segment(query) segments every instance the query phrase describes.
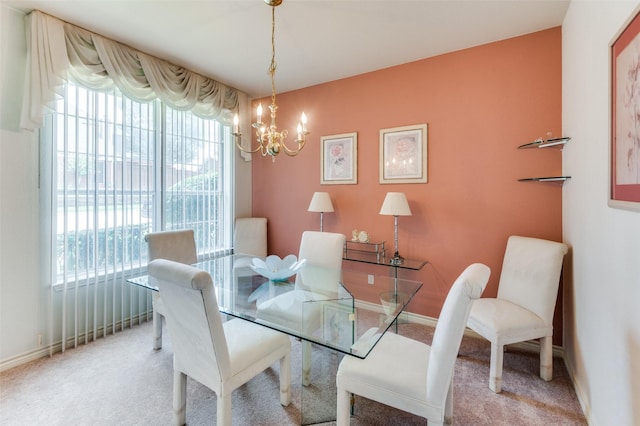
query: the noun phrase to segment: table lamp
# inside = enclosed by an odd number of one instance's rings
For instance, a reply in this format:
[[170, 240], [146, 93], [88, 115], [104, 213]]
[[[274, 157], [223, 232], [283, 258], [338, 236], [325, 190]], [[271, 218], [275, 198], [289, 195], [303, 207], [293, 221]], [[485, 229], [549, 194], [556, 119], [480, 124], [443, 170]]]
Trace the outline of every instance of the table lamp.
[[389, 259], [392, 265], [399, 265], [404, 262], [404, 258], [399, 255], [398, 248], [398, 216], [409, 216], [412, 214], [407, 201], [405, 194], [401, 192], [388, 192], [381, 208], [379, 214], [384, 215], [394, 215], [394, 223], [395, 235], [394, 239], [395, 245], [395, 252], [393, 258]]
[[326, 192], [315, 192], [308, 208], [308, 211], [313, 212], [320, 212], [320, 231], [323, 232], [323, 212], [335, 212], [329, 194]]

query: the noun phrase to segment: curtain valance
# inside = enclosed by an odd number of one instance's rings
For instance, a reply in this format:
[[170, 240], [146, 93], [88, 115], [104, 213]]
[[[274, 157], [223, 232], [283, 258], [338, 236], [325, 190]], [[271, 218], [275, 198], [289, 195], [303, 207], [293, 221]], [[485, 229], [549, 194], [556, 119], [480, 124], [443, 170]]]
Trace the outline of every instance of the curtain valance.
[[43, 126], [43, 107], [51, 108], [69, 75], [79, 83], [95, 90], [107, 90], [116, 86], [128, 97], [141, 102], [148, 102], [157, 97], [173, 108], [180, 110], [189, 110], [202, 118], [215, 118], [227, 124], [231, 123], [232, 113], [238, 110], [240, 97], [246, 96], [236, 90], [216, 81], [136, 50], [122, 44], [62, 21], [38, 11], [34, 11], [26, 16], [27, 40], [27, 73], [21, 127], [32, 130]]

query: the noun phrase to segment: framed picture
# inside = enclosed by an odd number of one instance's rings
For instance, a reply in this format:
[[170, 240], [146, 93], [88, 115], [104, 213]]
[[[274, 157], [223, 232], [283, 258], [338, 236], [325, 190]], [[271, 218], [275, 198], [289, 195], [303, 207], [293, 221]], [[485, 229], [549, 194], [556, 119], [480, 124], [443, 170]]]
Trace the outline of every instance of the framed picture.
[[610, 190], [609, 205], [613, 207], [630, 209], [640, 211], [640, 64], [638, 57], [640, 50], [640, 14], [636, 10], [635, 14], [615, 37], [611, 47], [611, 128], [610, 173]]
[[321, 137], [321, 184], [357, 184], [357, 132], [348, 133]]
[[380, 129], [380, 165], [379, 180], [381, 184], [404, 183], [427, 183], [427, 124], [416, 125], [385, 129]]
[[342, 348], [349, 347], [354, 343], [356, 334], [353, 308], [348, 304], [342, 303], [338, 300], [329, 300], [323, 302], [322, 311], [322, 337], [324, 340]]

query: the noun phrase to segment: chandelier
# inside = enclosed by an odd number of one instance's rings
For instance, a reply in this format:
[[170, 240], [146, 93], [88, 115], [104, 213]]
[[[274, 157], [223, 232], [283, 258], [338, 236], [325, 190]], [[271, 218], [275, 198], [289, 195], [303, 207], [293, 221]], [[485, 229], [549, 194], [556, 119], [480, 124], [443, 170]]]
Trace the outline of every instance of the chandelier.
[[270, 122], [268, 125], [262, 121], [262, 103], [257, 108], [257, 121], [251, 125], [256, 131], [257, 147], [246, 149], [241, 146], [241, 138], [242, 135], [239, 131], [239, 121], [237, 113], [234, 117], [233, 126], [233, 133], [236, 144], [239, 149], [244, 152], [253, 153], [260, 152], [263, 156], [270, 155], [275, 163], [275, 158], [281, 151], [290, 156], [295, 156], [301, 151], [305, 144], [306, 137], [309, 133], [306, 127], [307, 119], [303, 111], [300, 121], [297, 126], [295, 143], [297, 144], [297, 148], [290, 148], [284, 143], [288, 133], [286, 129], [279, 132], [276, 125], [276, 113], [277, 109], [276, 100], [275, 81], [274, 79], [276, 70], [275, 53], [275, 7], [281, 4], [283, 0], [263, 0], [266, 4], [272, 7], [272, 30], [271, 34], [272, 54], [271, 63], [268, 71], [270, 75], [272, 92], [271, 97], [271, 103], [268, 107], [270, 111]]

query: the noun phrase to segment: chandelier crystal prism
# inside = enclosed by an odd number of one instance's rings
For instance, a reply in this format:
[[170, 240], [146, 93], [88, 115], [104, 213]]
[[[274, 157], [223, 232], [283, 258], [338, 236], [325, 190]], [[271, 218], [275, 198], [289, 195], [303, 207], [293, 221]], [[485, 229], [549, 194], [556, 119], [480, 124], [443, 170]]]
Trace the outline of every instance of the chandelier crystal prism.
[[295, 142], [297, 146], [294, 148], [289, 148], [285, 143], [288, 133], [286, 129], [279, 132], [276, 125], [276, 112], [278, 108], [276, 104], [275, 77], [276, 68], [275, 53], [275, 8], [282, 3], [282, 0], [263, 0], [266, 4], [272, 7], [272, 23], [271, 34], [272, 56], [270, 66], [268, 70], [271, 80], [271, 103], [268, 107], [270, 111], [270, 122], [268, 125], [262, 121], [262, 103], [257, 108], [257, 121], [251, 125], [256, 131], [257, 146], [248, 149], [243, 147], [241, 141], [242, 135], [239, 130], [239, 119], [237, 113], [234, 117], [233, 126], [233, 135], [237, 146], [241, 151], [251, 153], [259, 152], [264, 156], [270, 155], [274, 162], [277, 155], [282, 152], [289, 156], [295, 156], [302, 150], [305, 144], [306, 136], [310, 133], [307, 129], [307, 118], [303, 111], [300, 121], [297, 126]]

